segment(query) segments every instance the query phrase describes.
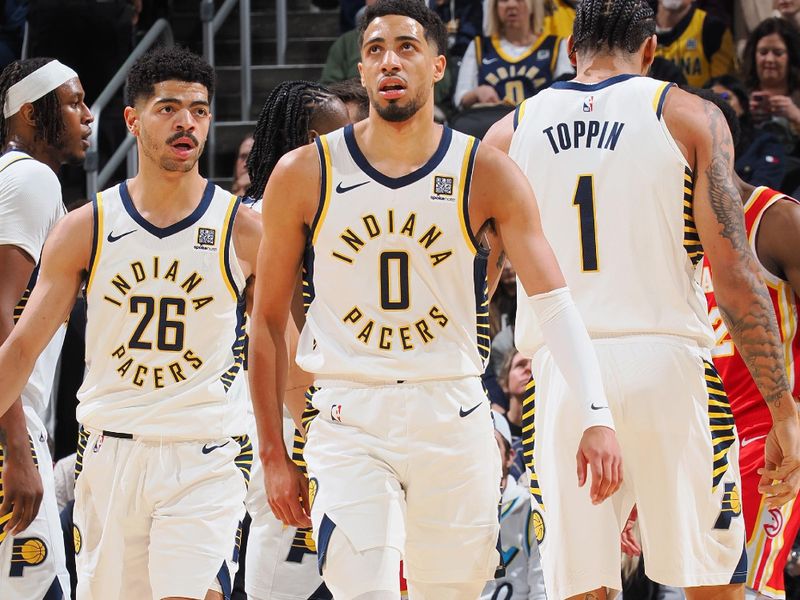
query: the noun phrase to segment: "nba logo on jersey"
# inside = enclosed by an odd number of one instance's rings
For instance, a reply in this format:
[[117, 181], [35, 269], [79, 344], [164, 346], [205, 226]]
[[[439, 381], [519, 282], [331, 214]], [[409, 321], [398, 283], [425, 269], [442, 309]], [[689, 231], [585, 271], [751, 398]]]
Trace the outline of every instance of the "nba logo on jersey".
[[584, 99], [583, 106], [583, 112], [593, 112], [594, 98], [593, 96], [589, 96]]
[[331, 405], [331, 420], [341, 423], [341, 413], [342, 405]]

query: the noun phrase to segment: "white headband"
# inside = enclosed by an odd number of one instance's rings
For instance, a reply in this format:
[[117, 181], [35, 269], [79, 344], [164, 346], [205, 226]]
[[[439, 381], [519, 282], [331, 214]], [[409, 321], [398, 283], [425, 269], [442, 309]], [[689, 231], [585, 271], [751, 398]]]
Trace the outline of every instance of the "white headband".
[[3, 111], [5, 117], [7, 118], [17, 113], [23, 104], [33, 102], [54, 90], [67, 81], [78, 76], [75, 71], [56, 60], [52, 60], [23, 78], [23, 79], [11, 86], [8, 90]]

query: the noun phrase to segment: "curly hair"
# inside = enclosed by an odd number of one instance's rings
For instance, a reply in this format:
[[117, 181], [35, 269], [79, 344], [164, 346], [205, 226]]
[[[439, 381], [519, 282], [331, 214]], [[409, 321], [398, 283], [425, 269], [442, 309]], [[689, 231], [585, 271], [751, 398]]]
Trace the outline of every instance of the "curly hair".
[[447, 50], [447, 31], [445, 26], [438, 14], [427, 7], [424, 3], [417, 0], [378, 0], [375, 4], [367, 8], [359, 25], [359, 47], [363, 46], [363, 38], [367, 27], [375, 18], [391, 15], [405, 16], [413, 19], [422, 25], [426, 40], [433, 43], [440, 54], [445, 54]]
[[325, 111], [331, 100], [339, 101], [328, 89], [319, 84], [307, 81], [298, 80], [283, 82], [275, 87], [265, 101], [253, 134], [254, 143], [247, 161], [247, 168], [251, 183], [245, 194], [252, 198], [261, 198], [268, 180], [281, 157], [288, 152], [308, 143], [309, 130], [313, 128], [312, 123], [318, 111]]
[[749, 90], [759, 89], [760, 82], [758, 78], [756, 67], [756, 47], [761, 39], [774, 33], [781, 37], [787, 48], [788, 63], [787, 82], [790, 93], [800, 88], [800, 35], [790, 23], [781, 18], [773, 17], [764, 20], [753, 30], [748, 38], [743, 55], [744, 82]]
[[[56, 147], [60, 145], [64, 129], [64, 125], [61, 113], [61, 106], [55, 89], [32, 103], [36, 125], [35, 130], [35, 137], [42, 140], [48, 145]], [[9, 124], [2, 109], [5, 105], [9, 88], [36, 70], [55, 59], [38, 57], [12, 62], [0, 73], [0, 146], [6, 146], [9, 134]]]
[[215, 75], [214, 70], [203, 58], [187, 49], [179, 46], [160, 46], [145, 54], [131, 67], [126, 80], [126, 102], [132, 106], [139, 100], [153, 96], [155, 84], [170, 80], [174, 80], [201, 84], [207, 88], [209, 102], [213, 97], [215, 85]]
[[644, 41], [655, 33], [655, 15], [649, 4], [644, 0], [584, 0], [577, 8], [573, 31], [574, 47], [576, 52], [589, 52], [623, 50], [630, 53], [636, 52]]

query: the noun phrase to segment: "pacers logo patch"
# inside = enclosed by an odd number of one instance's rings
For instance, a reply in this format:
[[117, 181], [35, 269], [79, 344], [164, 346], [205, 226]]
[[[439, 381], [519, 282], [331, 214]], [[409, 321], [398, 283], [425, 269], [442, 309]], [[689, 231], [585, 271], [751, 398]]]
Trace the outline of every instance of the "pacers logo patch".
[[78, 526], [73, 524], [73, 542], [75, 555], [81, 554], [82, 546], [82, 536]]
[[[531, 513], [529, 523], [529, 545], [533, 547], [533, 540], [534, 538], [537, 544], [541, 544], [544, 540], [546, 531], [543, 516], [538, 510], [534, 509]], [[531, 534], [533, 535], [533, 539], [531, 539]]]
[[318, 483], [317, 479], [313, 477], [309, 479], [308, 486], [309, 510], [312, 508], [317, 494], [318, 488]]
[[31, 537], [29, 538], [19, 538], [15, 539], [12, 549], [11, 566], [9, 573], [10, 577], [22, 577], [24, 569], [42, 564], [47, 557], [48, 551], [44, 541], [38, 538]]
[[738, 517], [741, 513], [742, 506], [739, 493], [735, 483], [725, 483], [720, 515], [715, 523], [714, 528], [724, 530], [729, 529], [733, 518]]

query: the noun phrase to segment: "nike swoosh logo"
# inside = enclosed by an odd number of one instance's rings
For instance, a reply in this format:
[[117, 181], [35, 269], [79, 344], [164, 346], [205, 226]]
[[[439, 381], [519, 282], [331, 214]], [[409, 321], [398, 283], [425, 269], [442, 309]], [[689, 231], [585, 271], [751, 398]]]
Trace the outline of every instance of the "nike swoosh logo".
[[482, 62], [486, 65], [492, 64], [494, 62], [498, 60], [497, 58], [493, 58], [489, 59], [484, 58]]
[[113, 236], [113, 232], [110, 232], [107, 237], [107, 241], [110, 243], [116, 242], [120, 239], [137, 231], [138, 230], [132, 230], [127, 232], [126, 232], [117, 236]]
[[207, 444], [204, 445], [202, 449], [202, 453], [204, 454], [208, 454], [218, 448], [220, 448], [226, 446], [229, 442], [230, 444], [230, 440], [223, 444], [219, 445], [208, 446]]
[[755, 441], [766, 438], [768, 436], [764, 435], [760, 435], [762, 436], [751, 437], [753, 438], [743, 439], [741, 442], [741, 447], [743, 447]]
[[466, 411], [462, 408], [459, 409], [459, 416], [463, 418], [469, 415], [483, 404], [483, 402], [481, 402]]
[[596, 406], [592, 403], [590, 406], [591, 409], [594, 410], [608, 409], [608, 406]]
[[367, 184], [370, 182], [366, 181], [364, 182], [349, 186], [343, 186], [341, 182], [337, 183], [336, 191], [339, 195]]

